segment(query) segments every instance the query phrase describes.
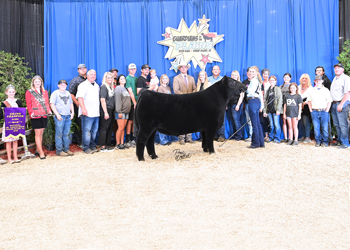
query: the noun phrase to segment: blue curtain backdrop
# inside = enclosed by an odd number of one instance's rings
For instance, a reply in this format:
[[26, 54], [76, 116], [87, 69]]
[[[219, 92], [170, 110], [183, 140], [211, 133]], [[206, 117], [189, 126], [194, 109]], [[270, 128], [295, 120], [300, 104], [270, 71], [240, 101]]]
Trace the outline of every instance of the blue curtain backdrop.
[[[77, 75], [77, 65], [83, 63], [97, 71], [97, 82], [101, 82], [103, 73], [113, 67], [117, 68], [119, 73], [128, 74], [127, 65], [133, 61], [138, 66], [137, 75], [140, 75], [140, 66], [145, 63], [156, 69], [158, 75], [165, 73], [172, 79], [177, 73], [170, 71], [170, 60], [163, 58], [169, 48], [156, 43], [162, 39], [166, 27], [177, 28], [182, 17], [189, 26], [205, 14], [209, 20], [209, 31], [225, 35], [223, 41], [216, 45], [216, 50], [224, 62], [218, 64], [221, 68], [222, 75], [229, 75], [234, 70], [239, 70], [242, 79], [246, 79], [246, 68], [256, 64], [260, 69], [267, 68], [278, 77], [278, 85], [282, 84], [283, 73], [290, 72], [294, 81], [299, 84], [299, 77], [304, 73], [308, 73], [313, 80], [315, 67], [321, 65], [325, 67], [326, 73], [331, 80], [333, 76], [333, 66], [339, 53], [339, 33], [338, 0], [221, 0], [211, 1], [199, 0], [165, 1], [107, 0], [45, 0], [45, 86], [50, 90], [55, 90], [60, 79], [70, 80]], [[189, 73], [197, 79], [200, 68], [191, 67]], [[207, 71], [210, 76], [213, 64], [207, 64]]]
[[[329, 79], [334, 78], [333, 66], [339, 53], [339, 17], [338, 0], [181, 0], [145, 1], [135, 0], [46, 0], [44, 21], [45, 87], [52, 91], [57, 89], [57, 83], [61, 78], [69, 81], [77, 75], [77, 65], [84, 62], [89, 69], [95, 69], [97, 73], [97, 82], [101, 83], [104, 72], [116, 67], [120, 74], [128, 74], [127, 67], [129, 63], [134, 63], [138, 66], [136, 75], [139, 76], [141, 65], [146, 63], [157, 70], [157, 75], [168, 74], [171, 80], [170, 84], [172, 88], [172, 80], [176, 73], [169, 70], [171, 61], [163, 58], [169, 48], [156, 43], [163, 40], [166, 26], [177, 29], [182, 17], [189, 26], [204, 15], [209, 19], [209, 31], [224, 35], [224, 41], [217, 44], [215, 48], [222, 59], [223, 63], [208, 64], [206, 70], [210, 77], [213, 65], [220, 65], [222, 75], [230, 75], [233, 70], [239, 70], [242, 80], [247, 78], [246, 71], [249, 66], [256, 65], [261, 69], [268, 68], [278, 79], [278, 85], [283, 84], [283, 74], [287, 72], [292, 73], [292, 81], [299, 83], [300, 76], [304, 73], [308, 73], [313, 81], [316, 66], [323, 66]], [[191, 67], [188, 73], [197, 79], [200, 68]], [[231, 126], [226, 125], [226, 138], [232, 130]]]

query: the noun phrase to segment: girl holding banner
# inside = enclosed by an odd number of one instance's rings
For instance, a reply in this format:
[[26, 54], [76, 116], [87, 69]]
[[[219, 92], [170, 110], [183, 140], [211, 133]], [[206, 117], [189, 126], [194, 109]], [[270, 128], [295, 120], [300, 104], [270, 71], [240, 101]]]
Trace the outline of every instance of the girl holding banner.
[[[2, 141], [6, 143], [6, 147], [8, 159], [9, 164], [15, 163], [19, 163], [20, 161], [17, 156], [18, 141], [20, 136], [24, 136], [23, 131], [19, 131], [17, 128], [25, 126], [25, 118], [26, 112], [24, 108], [24, 115], [19, 112], [15, 111], [17, 109], [12, 109], [10, 110], [5, 110], [5, 120], [2, 133]], [[9, 85], [6, 87], [5, 94], [9, 97], [5, 101], [1, 103], [0, 116], [1, 120], [4, 117], [3, 112], [3, 108], [14, 108], [23, 107], [21, 100], [15, 98], [16, 91], [14, 85]], [[13, 161], [11, 155], [11, 151], [13, 147]], [[18, 121], [24, 117], [24, 125], [23, 121]]]
[[31, 120], [32, 127], [35, 132], [35, 140], [37, 148], [36, 155], [40, 157], [41, 160], [46, 159], [42, 147], [43, 134], [44, 130], [47, 126], [48, 119], [48, 115], [52, 114], [50, 107], [49, 102], [48, 92], [44, 88], [44, 84], [42, 78], [38, 75], [33, 77], [31, 84], [31, 88], [26, 93], [26, 100], [28, 112], [30, 116]]

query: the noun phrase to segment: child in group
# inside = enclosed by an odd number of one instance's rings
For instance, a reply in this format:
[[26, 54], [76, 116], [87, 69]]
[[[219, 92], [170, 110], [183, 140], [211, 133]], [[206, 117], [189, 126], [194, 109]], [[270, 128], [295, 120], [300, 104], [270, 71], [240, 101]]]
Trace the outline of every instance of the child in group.
[[[19, 138], [15, 139], [13, 138], [9, 138], [5, 139], [6, 135], [5, 127], [5, 123], [4, 123], [2, 135], [2, 139], [6, 144], [7, 155], [8, 157], [8, 161], [10, 164], [15, 163], [19, 163], [20, 161], [18, 158], [17, 154], [18, 142]], [[0, 114], [0, 119], [4, 118], [3, 117], [3, 108], [10, 107], [23, 107], [22, 104], [21, 100], [15, 98], [16, 91], [14, 86], [9, 84], [6, 88], [5, 93], [8, 97], [5, 101], [1, 103]], [[5, 161], [0, 158], [1, 159], [0, 164], [3, 164], [7, 162]], [[11, 151], [13, 147], [13, 159], [12, 161], [11, 155]]]
[[74, 108], [73, 103], [70, 92], [66, 90], [67, 86], [67, 82], [64, 80], [60, 80], [58, 83], [58, 90], [54, 91], [51, 95], [50, 100], [50, 104], [51, 108], [55, 115], [54, 119], [55, 123], [55, 138], [56, 154], [59, 156], [71, 156], [75, 154], [69, 150], [69, 136], [71, 124], [71, 121], [74, 117]]
[[[292, 78], [290, 73], [285, 73], [283, 77], [284, 81], [284, 82], [280, 87], [282, 93], [282, 97], [284, 101], [285, 99], [285, 95], [289, 93], [289, 90], [290, 82]], [[288, 138], [287, 129], [287, 122], [284, 118], [284, 116], [282, 116], [282, 127], [284, 138], [281, 142], [287, 142], [287, 136]]]
[[157, 76], [156, 75], [156, 71], [155, 69], [151, 69], [150, 72], [150, 77], [151, 77], [149, 89], [155, 91], [156, 93], [158, 88], [159, 82], [159, 80]]
[[[291, 145], [296, 146], [298, 145], [298, 122], [301, 118], [302, 102], [303, 102], [301, 97], [298, 93], [298, 88], [297, 84], [293, 82], [293, 83], [290, 84], [289, 89], [289, 94], [286, 94], [284, 98], [285, 98], [284, 103], [284, 119], [286, 119], [288, 123], [288, 126], [289, 138], [287, 142], [287, 145]], [[294, 142], [293, 139], [293, 134], [294, 136]]]
[[[169, 81], [169, 79], [167, 75], [165, 74], [163, 74], [160, 79], [160, 82], [161, 84], [158, 89], [157, 92], [161, 93], [170, 94], [171, 94], [171, 90], [169, 86], [168, 87]], [[164, 145], [169, 145], [172, 143], [167, 139], [167, 135], [158, 132], [156, 133], [159, 133], [160, 145], [166, 146]]]

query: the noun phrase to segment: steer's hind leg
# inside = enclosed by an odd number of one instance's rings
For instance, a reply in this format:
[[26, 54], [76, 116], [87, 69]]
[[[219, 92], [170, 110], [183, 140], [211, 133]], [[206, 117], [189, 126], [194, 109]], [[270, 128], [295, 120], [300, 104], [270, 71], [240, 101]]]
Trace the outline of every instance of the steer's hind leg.
[[215, 153], [213, 142], [216, 130], [215, 129], [213, 130], [208, 130], [205, 132], [206, 138], [206, 143], [208, 150], [210, 154]]
[[204, 152], [209, 152], [208, 148], [207, 143], [206, 133], [203, 131], [201, 132], [202, 142], [202, 147]]
[[140, 129], [136, 142], [136, 154], [138, 158], [139, 161], [144, 161], [144, 150], [145, 146], [151, 135], [151, 133], [149, 132], [143, 131], [145, 130]]
[[154, 159], [158, 158], [158, 157], [155, 152], [155, 148], [154, 144], [156, 131], [152, 133], [152, 134], [148, 140], [146, 145], [148, 154], [150, 155], [152, 159]]

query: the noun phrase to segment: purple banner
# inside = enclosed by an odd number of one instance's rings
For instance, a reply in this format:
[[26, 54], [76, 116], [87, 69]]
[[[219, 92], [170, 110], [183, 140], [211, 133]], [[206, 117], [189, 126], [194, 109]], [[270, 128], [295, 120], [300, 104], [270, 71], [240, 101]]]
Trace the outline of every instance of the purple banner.
[[17, 139], [20, 137], [24, 137], [25, 135], [26, 115], [26, 108], [4, 108], [5, 112], [4, 111], [5, 131], [5, 139], [12, 138]]

